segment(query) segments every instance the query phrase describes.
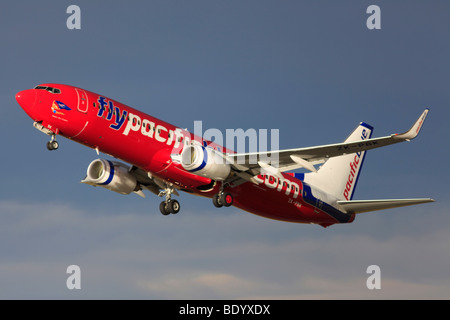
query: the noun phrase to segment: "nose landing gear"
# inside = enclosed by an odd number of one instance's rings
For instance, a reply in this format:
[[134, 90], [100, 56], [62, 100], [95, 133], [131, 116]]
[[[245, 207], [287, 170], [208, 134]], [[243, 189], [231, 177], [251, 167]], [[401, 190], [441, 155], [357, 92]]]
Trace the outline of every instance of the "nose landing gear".
[[52, 134], [52, 137], [50, 141], [48, 142], [47, 143], [47, 149], [51, 151], [53, 150], [57, 150], [59, 148], [59, 144], [56, 140], [56, 135], [54, 134]]
[[59, 145], [59, 144], [56, 140], [56, 136], [59, 132], [59, 131], [56, 127], [55, 131], [53, 131], [49, 129], [42, 124], [42, 121], [36, 121], [33, 123], [33, 127], [34, 127], [38, 130], [46, 134], [47, 135], [51, 136], [51, 140], [46, 144], [48, 150], [50, 150], [50, 151], [58, 149]]

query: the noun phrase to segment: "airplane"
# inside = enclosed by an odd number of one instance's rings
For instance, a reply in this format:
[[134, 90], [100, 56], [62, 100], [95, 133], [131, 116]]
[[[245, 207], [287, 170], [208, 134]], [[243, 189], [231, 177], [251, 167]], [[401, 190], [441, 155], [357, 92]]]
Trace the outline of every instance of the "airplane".
[[[180, 212], [180, 204], [173, 196], [178, 196], [180, 191], [212, 199], [214, 206], [219, 208], [233, 206], [262, 217], [288, 222], [314, 224], [326, 227], [336, 224], [351, 223], [359, 213], [433, 202], [431, 198], [364, 200], [354, 200], [353, 196], [367, 150], [373, 149], [413, 139], [417, 136], [429, 111], [427, 107], [408, 131], [379, 138], [372, 138], [373, 127], [364, 122], [360, 123], [343, 142], [318, 146], [262, 152], [237, 153], [189, 132], [102, 95], [73, 86], [53, 83], [47, 83], [16, 93], [16, 100], [31, 119], [35, 128], [51, 137], [47, 144], [48, 150], [56, 150], [59, 146], [56, 136], [62, 136], [91, 148], [127, 163], [98, 158], [88, 165], [86, 176], [81, 182], [93, 186], [98, 186], [124, 195], [134, 193], [145, 198], [144, 189], [164, 198], [159, 207], [163, 216]], [[306, 173], [290, 172], [300, 168], [306, 169]]]

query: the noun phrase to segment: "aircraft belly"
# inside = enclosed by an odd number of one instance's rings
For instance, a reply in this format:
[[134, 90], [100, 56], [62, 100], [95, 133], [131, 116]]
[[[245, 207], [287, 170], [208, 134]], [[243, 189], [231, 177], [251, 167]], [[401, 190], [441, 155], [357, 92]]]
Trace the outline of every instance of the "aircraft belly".
[[[234, 196], [234, 201], [233, 205], [243, 210], [263, 217], [282, 221], [302, 223], [312, 223], [324, 225], [329, 225], [337, 223], [343, 223], [339, 219], [312, 205], [306, 202], [300, 194], [296, 199], [279, 192], [275, 189], [270, 189], [260, 185], [256, 185], [252, 183], [245, 183], [231, 190]], [[351, 222], [349, 218], [344, 222]]]

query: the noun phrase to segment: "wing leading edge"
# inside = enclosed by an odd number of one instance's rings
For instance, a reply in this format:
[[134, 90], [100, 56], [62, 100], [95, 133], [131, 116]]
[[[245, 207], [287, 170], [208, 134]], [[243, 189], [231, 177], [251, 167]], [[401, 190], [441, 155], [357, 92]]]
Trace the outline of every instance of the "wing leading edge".
[[[240, 168], [236, 171], [245, 171], [241, 169], [260, 169], [269, 165], [273, 168], [281, 172], [303, 167], [313, 171], [312, 165], [322, 163], [328, 159], [334, 157], [373, 149], [405, 141], [409, 141], [417, 137], [428, 113], [430, 109], [426, 108], [410, 129], [403, 133], [378, 138], [374, 138], [360, 141], [339, 143], [312, 147], [265, 152], [234, 154], [226, 154], [227, 161], [238, 168]], [[277, 159], [276, 162], [265, 160], [267, 159]]]

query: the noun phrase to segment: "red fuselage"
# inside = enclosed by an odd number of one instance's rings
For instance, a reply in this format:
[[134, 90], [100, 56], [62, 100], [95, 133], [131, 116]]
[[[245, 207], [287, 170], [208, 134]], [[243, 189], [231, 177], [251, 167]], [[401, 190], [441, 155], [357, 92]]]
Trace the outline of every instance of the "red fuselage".
[[[21, 91], [16, 96], [18, 103], [31, 118], [52, 132], [122, 160], [145, 171], [158, 178], [174, 185], [178, 189], [210, 198], [218, 192], [219, 186], [210, 179], [187, 171], [177, 161], [173, 161], [173, 155], [179, 155], [185, 146], [199, 138], [184, 130], [104, 96], [72, 86], [57, 84], [43, 84], [33, 89]], [[310, 187], [292, 174], [283, 173], [284, 180], [268, 175], [260, 175], [254, 179], [260, 183], [246, 182], [226, 190], [234, 196], [233, 205], [244, 210], [267, 218], [291, 222], [319, 224], [325, 226], [337, 223], [353, 222], [354, 215], [345, 214], [319, 201], [312, 196]], [[209, 147], [219, 150], [225, 151], [223, 147], [207, 142]]]

